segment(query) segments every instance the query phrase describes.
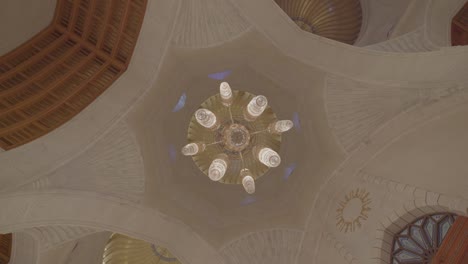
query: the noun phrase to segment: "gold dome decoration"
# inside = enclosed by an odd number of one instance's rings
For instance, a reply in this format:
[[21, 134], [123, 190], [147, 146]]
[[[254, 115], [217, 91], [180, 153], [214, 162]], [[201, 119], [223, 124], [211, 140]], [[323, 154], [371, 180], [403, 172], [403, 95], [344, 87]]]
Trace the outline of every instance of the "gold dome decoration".
[[103, 264], [120, 264], [124, 263], [139, 264], [181, 264], [176, 257], [173, 256], [166, 248], [154, 245], [150, 243], [123, 235], [114, 233], [110, 238], [105, 248], [103, 256]]
[[274, 0], [283, 10], [301, 29], [318, 35], [324, 37], [349, 44], [354, 44], [359, 35], [362, 22], [362, 12], [361, 5], [359, 0]]

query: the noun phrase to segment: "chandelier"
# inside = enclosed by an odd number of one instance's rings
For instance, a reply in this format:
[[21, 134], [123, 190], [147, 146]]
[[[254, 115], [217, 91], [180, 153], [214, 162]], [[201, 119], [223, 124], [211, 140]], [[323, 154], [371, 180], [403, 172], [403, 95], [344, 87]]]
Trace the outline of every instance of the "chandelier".
[[189, 125], [187, 138], [190, 143], [182, 147], [182, 154], [186, 156], [192, 156], [194, 162], [200, 170], [212, 180], [227, 184], [242, 184], [246, 192], [252, 195], [255, 191], [255, 180], [261, 177], [271, 168], [279, 166], [281, 162], [281, 158], [278, 153], [281, 142], [281, 134], [292, 128], [293, 122], [289, 120], [278, 120], [274, 112], [268, 104], [267, 98], [262, 95], [256, 95], [243, 91], [232, 90], [227, 82], [221, 82], [220, 87], [220, 92], [208, 98], [193, 115]]

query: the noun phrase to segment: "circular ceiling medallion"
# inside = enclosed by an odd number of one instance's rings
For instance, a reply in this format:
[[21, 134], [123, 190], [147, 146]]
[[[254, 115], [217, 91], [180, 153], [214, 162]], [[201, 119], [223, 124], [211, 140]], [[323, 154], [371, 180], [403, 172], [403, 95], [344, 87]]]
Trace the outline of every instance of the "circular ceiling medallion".
[[190, 143], [182, 148], [182, 154], [192, 157], [194, 162], [200, 170], [212, 180], [228, 184], [242, 184], [249, 194], [255, 191], [254, 181], [264, 175], [271, 168], [276, 167], [280, 164], [281, 159], [278, 153], [280, 148], [281, 140], [281, 133], [290, 129], [293, 125], [292, 121], [286, 120], [277, 120], [276, 115], [268, 104], [267, 98], [261, 95], [257, 96], [244, 91], [232, 91], [227, 83], [223, 82], [220, 86], [220, 92], [208, 98], [193, 115], [189, 125], [187, 138]]
[[343, 200], [339, 202], [339, 206], [336, 211], [337, 212], [336, 219], [337, 219], [336, 226], [339, 230], [346, 233], [348, 232], [352, 232], [361, 227], [364, 221], [368, 220], [368, 215], [371, 210], [370, 204], [371, 202], [370, 194], [365, 189], [361, 189], [357, 188], [347, 194]]
[[362, 10], [360, 0], [274, 0], [278, 5], [302, 30], [331, 39], [349, 44], [353, 44], [357, 39], [361, 30], [362, 18]]

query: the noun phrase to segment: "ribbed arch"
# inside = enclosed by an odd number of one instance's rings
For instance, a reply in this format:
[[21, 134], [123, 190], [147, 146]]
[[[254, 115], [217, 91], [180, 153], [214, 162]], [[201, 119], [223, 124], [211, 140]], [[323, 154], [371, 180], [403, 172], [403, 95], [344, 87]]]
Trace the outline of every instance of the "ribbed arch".
[[362, 10], [360, 0], [274, 0], [283, 10], [301, 29], [321, 36], [349, 44], [353, 44], [359, 36], [362, 22]]

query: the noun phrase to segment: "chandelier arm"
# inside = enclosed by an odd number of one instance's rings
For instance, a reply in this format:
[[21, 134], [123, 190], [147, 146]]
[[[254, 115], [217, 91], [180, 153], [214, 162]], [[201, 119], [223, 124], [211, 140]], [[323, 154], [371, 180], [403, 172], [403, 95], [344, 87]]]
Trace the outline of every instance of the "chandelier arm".
[[243, 157], [242, 152], [238, 152], [240, 156], [242, 164], [242, 168], [245, 168], [245, 165]]
[[251, 133], [251, 135], [260, 134], [258, 133], [268, 132], [269, 129], [263, 129], [265, 130], [256, 131]]
[[234, 122], [231, 110], [231, 106], [228, 106], [229, 113], [231, 121], [231, 124], [234, 124]]
[[222, 141], [217, 141], [215, 142], [211, 142], [213, 143], [206, 144], [206, 146], [209, 146], [217, 144], [222, 143]]

